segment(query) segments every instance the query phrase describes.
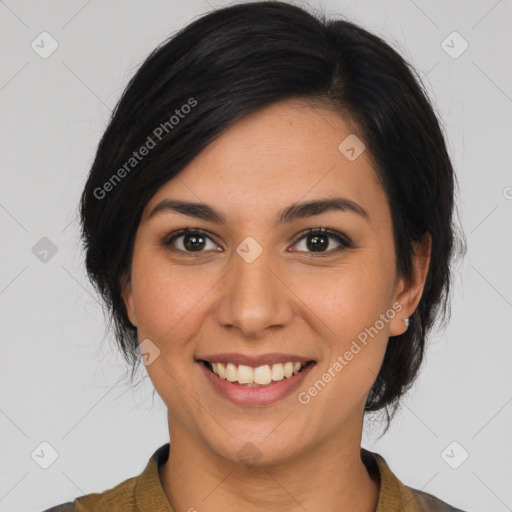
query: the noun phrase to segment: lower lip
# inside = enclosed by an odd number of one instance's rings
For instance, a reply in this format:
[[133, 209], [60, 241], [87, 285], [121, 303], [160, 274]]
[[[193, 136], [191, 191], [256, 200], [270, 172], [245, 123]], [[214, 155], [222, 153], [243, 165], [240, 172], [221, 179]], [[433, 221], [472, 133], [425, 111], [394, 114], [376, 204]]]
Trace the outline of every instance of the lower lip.
[[263, 387], [248, 387], [237, 385], [219, 377], [207, 368], [203, 362], [197, 362], [204, 374], [212, 384], [215, 390], [223, 396], [234, 403], [239, 405], [256, 406], [263, 406], [275, 403], [293, 393], [301, 384], [315, 363], [307, 365], [300, 373]]

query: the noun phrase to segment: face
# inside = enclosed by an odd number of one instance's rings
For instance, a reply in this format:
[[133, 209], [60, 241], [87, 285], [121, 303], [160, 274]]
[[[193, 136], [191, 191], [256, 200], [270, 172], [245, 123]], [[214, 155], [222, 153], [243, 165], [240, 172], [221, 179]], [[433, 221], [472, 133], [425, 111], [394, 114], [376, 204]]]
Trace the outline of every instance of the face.
[[[146, 206], [135, 239], [131, 277], [123, 293], [130, 319], [149, 353], [147, 372], [168, 409], [171, 435], [185, 435], [209, 453], [229, 461], [252, 459], [252, 464], [272, 464], [290, 460], [340, 436], [360, 439], [365, 400], [382, 364], [388, 338], [406, 330], [403, 319], [412, 314], [420, 298], [429, 259], [416, 266], [416, 280], [407, 282], [397, 275], [389, 204], [366, 151], [359, 155], [340, 143], [358, 130], [337, 113], [288, 99], [244, 118], [201, 152], [180, 174], [161, 187]], [[302, 370], [286, 378], [290, 365], [285, 362], [306, 364]], [[185, 203], [202, 203], [209, 208], [186, 208]], [[324, 201], [315, 207], [299, 208], [305, 203]], [[204, 361], [225, 363], [221, 369]], [[248, 385], [254, 378], [260, 385]]]

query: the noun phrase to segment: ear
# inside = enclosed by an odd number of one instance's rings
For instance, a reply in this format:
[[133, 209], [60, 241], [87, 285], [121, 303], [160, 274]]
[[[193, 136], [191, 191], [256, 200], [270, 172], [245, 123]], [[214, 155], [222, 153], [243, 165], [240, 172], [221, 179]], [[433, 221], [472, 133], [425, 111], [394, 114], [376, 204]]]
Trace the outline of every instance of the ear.
[[121, 289], [122, 289], [121, 294], [124, 302], [128, 317], [133, 326], [137, 328], [137, 319], [135, 309], [135, 302], [132, 287], [131, 280], [129, 276], [123, 276], [122, 280]]
[[421, 298], [429, 268], [432, 241], [430, 232], [426, 232], [423, 236], [420, 242], [414, 242], [413, 273], [412, 277], [408, 280], [403, 277], [399, 278], [393, 302], [393, 304], [399, 303], [402, 308], [391, 322], [389, 336], [396, 336], [406, 332], [407, 327], [403, 319], [408, 318], [414, 313]]

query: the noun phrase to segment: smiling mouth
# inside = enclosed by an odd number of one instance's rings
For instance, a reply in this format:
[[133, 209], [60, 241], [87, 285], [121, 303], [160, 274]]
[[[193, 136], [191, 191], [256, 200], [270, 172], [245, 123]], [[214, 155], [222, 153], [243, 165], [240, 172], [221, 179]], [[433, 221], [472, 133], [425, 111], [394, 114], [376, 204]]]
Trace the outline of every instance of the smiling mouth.
[[212, 362], [200, 359], [200, 363], [204, 365], [207, 369], [221, 379], [229, 382], [235, 385], [247, 387], [264, 387], [269, 386], [279, 381], [291, 378], [301, 372], [307, 367], [315, 364], [315, 361], [277, 363], [269, 365], [264, 365], [257, 367], [253, 367], [240, 364]]

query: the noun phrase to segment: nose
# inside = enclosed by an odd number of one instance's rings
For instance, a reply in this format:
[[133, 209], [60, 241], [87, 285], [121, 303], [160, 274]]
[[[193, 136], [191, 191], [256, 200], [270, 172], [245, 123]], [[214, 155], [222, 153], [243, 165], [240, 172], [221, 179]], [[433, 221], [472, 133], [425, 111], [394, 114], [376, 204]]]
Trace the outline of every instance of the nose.
[[231, 268], [219, 284], [221, 291], [215, 310], [216, 320], [222, 327], [237, 330], [247, 339], [261, 339], [270, 332], [290, 324], [293, 314], [293, 294], [288, 287], [277, 262], [267, 255], [268, 251], [264, 250], [256, 260], [251, 262], [246, 261], [237, 253], [233, 254]]

